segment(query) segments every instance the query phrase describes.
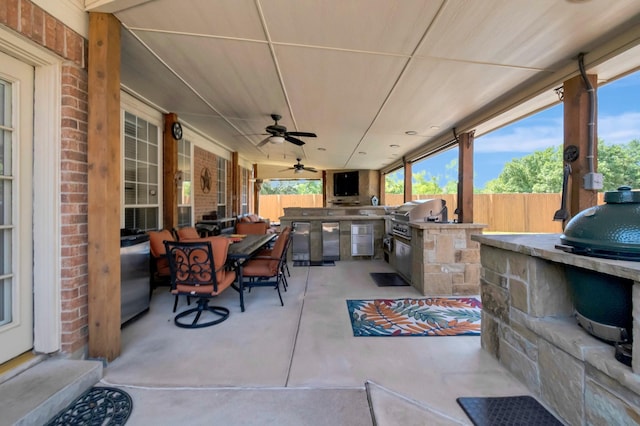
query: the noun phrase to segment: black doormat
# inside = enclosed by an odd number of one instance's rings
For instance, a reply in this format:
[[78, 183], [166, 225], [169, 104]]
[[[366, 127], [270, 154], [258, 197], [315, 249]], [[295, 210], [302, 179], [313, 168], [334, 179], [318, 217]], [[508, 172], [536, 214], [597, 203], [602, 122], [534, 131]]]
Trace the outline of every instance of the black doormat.
[[471, 420], [475, 426], [494, 426], [498, 425], [521, 426], [563, 426], [560, 422], [534, 398], [529, 396], [515, 396], [513, 397], [482, 397], [478, 398], [470, 397], [461, 397], [456, 400]]
[[124, 425], [130, 416], [133, 405], [131, 397], [125, 392], [116, 388], [104, 387], [93, 387], [79, 397], [47, 423], [46, 426], [83, 426], [87, 425], [114, 426]]
[[294, 266], [335, 266], [335, 261], [331, 260], [326, 260], [322, 261], [294, 261]]
[[378, 273], [374, 272], [369, 274], [373, 279], [377, 286], [381, 287], [394, 286], [409, 286], [410, 284], [405, 281], [401, 276], [394, 272], [390, 273]]

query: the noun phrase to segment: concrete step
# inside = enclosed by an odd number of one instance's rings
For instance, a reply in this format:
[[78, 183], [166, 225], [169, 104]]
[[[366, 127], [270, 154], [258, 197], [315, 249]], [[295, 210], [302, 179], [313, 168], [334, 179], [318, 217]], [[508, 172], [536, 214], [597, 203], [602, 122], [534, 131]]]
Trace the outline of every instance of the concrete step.
[[0, 426], [11, 425], [43, 425], [88, 389], [94, 385], [101, 379], [103, 366], [100, 361], [90, 361], [46, 358], [40, 362], [30, 366], [17, 374], [0, 383]]
[[373, 420], [375, 426], [419, 425], [440, 426], [452, 426], [469, 425], [471, 422], [465, 422], [451, 417], [439, 411], [420, 402], [413, 400], [373, 382], [367, 381], [365, 386]]

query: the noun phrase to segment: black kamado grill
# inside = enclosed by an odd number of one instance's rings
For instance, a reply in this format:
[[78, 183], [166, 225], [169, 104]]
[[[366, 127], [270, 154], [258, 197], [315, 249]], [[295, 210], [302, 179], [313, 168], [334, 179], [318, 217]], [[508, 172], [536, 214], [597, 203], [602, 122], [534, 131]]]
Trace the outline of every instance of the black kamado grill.
[[[622, 186], [616, 191], [605, 192], [604, 199], [606, 204], [589, 208], [580, 212], [568, 222], [560, 239], [562, 244], [555, 247], [568, 252], [583, 255], [617, 260], [640, 261], [640, 191], [635, 191], [627, 186]], [[586, 331], [603, 340], [616, 345], [616, 358], [630, 365], [630, 351], [632, 335], [632, 280], [617, 277], [576, 267], [566, 267], [567, 279], [572, 289], [577, 321]]]

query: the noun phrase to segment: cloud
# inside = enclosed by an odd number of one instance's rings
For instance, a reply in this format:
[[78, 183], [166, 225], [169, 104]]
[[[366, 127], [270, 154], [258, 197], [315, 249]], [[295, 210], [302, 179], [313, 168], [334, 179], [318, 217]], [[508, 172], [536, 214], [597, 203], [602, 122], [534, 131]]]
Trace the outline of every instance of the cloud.
[[[517, 152], [528, 153], [563, 144], [563, 125], [562, 110], [558, 109], [560, 117], [547, 117], [541, 118], [531, 117], [476, 139], [474, 150], [479, 153]], [[640, 112], [626, 112], [616, 115], [601, 115], [598, 119], [598, 138], [609, 144], [623, 144], [635, 139], [640, 140]]]
[[614, 116], [607, 116], [599, 117], [598, 122], [598, 138], [603, 140], [608, 144], [622, 144], [627, 143], [633, 140], [640, 140], [640, 112], [627, 112], [622, 114]]
[[547, 120], [547, 125], [528, 125], [516, 123], [486, 135], [479, 137], [475, 142], [474, 148], [476, 152], [519, 152], [528, 153], [545, 148], [562, 144], [563, 138], [562, 122], [559, 118], [556, 123], [552, 120]]

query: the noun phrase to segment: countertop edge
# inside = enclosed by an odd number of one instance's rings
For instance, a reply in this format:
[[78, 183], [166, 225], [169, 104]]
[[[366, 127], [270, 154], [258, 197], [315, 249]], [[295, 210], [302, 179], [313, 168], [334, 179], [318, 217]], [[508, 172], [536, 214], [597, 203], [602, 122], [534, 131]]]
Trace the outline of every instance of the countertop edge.
[[568, 253], [555, 248], [555, 244], [560, 244], [560, 234], [514, 234], [494, 235], [479, 234], [470, 236], [472, 240], [484, 245], [527, 255], [555, 262], [587, 269], [640, 282], [640, 262], [607, 259]]

